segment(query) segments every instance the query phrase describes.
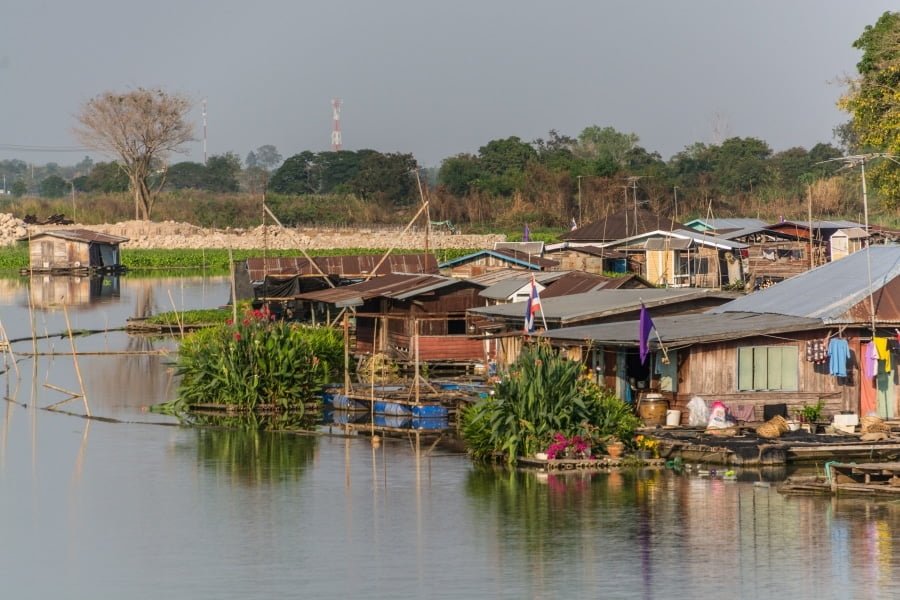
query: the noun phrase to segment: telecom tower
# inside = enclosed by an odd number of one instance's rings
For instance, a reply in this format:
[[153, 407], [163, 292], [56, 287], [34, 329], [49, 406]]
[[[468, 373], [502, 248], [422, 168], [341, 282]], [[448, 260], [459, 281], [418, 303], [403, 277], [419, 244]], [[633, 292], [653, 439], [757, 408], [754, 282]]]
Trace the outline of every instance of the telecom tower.
[[332, 151], [336, 152], [342, 150], [342, 143], [340, 117], [341, 112], [342, 100], [339, 98], [333, 98], [331, 103], [333, 111], [333, 126], [331, 136], [331, 143]]
[[207, 163], [207, 101], [204, 97], [201, 102], [202, 106], [203, 137], [203, 164], [206, 165]]

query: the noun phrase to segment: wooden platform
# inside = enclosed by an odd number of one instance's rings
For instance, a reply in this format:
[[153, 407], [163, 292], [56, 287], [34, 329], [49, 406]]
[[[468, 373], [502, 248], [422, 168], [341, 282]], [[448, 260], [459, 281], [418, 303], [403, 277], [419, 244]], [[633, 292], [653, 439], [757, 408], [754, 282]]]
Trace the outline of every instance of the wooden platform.
[[816, 495], [888, 497], [900, 498], [900, 462], [882, 462], [880, 463], [826, 463], [826, 473], [822, 476], [798, 476], [789, 478], [777, 487], [779, 493], [797, 495]]
[[665, 460], [660, 458], [642, 459], [632, 456], [617, 458], [604, 456], [600, 457], [575, 459], [542, 459], [521, 457], [517, 459], [517, 466], [521, 468], [546, 472], [583, 470], [603, 470], [627, 467], [661, 467], [665, 466]]

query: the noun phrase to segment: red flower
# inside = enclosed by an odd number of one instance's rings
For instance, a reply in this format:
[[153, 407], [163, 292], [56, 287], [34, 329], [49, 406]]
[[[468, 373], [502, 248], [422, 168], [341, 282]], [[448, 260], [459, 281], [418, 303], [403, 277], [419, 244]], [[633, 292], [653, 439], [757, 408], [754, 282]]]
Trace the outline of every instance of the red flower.
[[239, 332], [235, 332], [234, 335], [234, 336], [235, 341], [240, 341], [241, 339], [241, 335]]

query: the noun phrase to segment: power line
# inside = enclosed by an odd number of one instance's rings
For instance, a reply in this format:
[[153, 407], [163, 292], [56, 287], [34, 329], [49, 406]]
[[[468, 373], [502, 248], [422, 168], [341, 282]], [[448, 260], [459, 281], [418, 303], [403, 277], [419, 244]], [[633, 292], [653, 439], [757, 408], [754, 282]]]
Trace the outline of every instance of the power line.
[[9, 150], [23, 152], [88, 152], [94, 150], [90, 148], [79, 146], [52, 146], [30, 145], [6, 144], [0, 144], [0, 150]]

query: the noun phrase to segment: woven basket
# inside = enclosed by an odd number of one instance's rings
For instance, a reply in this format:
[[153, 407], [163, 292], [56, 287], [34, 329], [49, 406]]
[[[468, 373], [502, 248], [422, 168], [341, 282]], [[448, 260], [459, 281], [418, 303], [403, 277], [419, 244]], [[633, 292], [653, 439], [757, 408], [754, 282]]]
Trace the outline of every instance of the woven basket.
[[761, 425], [757, 428], [756, 432], [759, 437], [769, 439], [781, 437], [780, 436], [782, 432], [777, 425], [770, 422], [766, 422]]
[[723, 428], [707, 428], [704, 433], [719, 437], [733, 437], [738, 435], [740, 431], [738, 427], [727, 427]]
[[871, 432], [890, 432], [890, 426], [885, 423], [881, 417], [871, 415], [867, 416], [863, 416], [860, 420], [860, 430], [863, 434]]

